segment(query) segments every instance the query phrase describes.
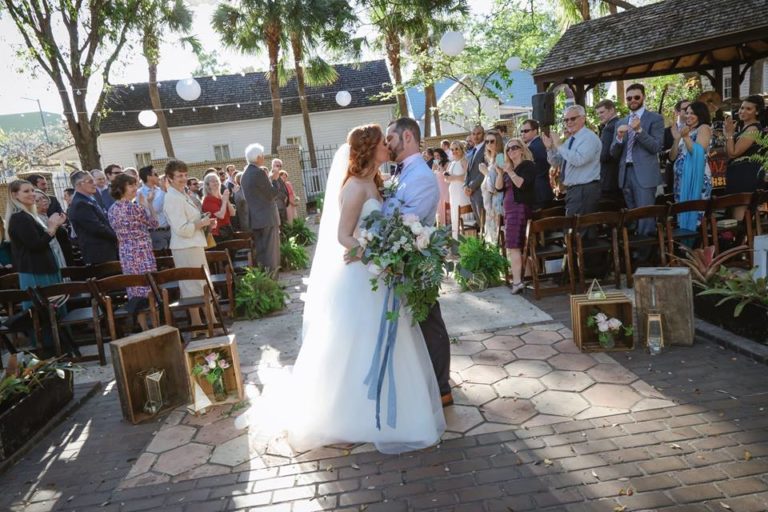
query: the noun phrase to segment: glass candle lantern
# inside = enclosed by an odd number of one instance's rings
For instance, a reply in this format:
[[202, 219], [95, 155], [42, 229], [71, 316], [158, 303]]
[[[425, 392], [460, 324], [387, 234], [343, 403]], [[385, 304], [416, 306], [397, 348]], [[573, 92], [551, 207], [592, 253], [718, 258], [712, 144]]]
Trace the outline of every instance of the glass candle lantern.
[[162, 408], [164, 401], [163, 390], [165, 370], [161, 369], [160, 370], [152, 368], [141, 373], [146, 393], [146, 399], [144, 407], [145, 412], [152, 415], [157, 414]]

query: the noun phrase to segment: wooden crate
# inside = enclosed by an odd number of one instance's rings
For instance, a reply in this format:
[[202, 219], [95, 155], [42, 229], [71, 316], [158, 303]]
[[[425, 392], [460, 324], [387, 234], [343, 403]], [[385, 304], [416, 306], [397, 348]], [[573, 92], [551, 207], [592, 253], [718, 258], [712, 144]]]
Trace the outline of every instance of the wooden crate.
[[584, 352], [619, 351], [628, 351], [634, 349], [634, 335], [625, 336], [622, 331], [615, 336], [616, 342], [614, 347], [610, 349], [603, 348], [599, 343], [597, 334], [587, 324], [587, 318], [598, 310], [610, 317], [618, 318], [625, 325], [634, 325], [632, 301], [620, 292], [605, 292], [605, 299], [592, 299], [586, 294], [571, 295], [570, 300], [572, 327], [574, 342]]
[[[187, 373], [190, 377], [190, 393], [194, 401], [194, 384], [198, 383], [214, 405], [220, 405], [230, 403], [237, 403], [243, 399], [243, 386], [235, 334], [230, 335], [194, 341], [188, 344], [185, 350], [185, 361]], [[230, 362], [230, 366], [223, 373], [224, 386], [227, 392], [227, 398], [222, 401], [215, 401], [211, 384], [202, 376], [192, 377], [192, 368], [199, 362], [204, 361], [204, 356], [214, 350], [220, 351], [225, 359]]]
[[162, 326], [110, 342], [110, 347], [117, 386], [124, 418], [135, 424], [156, 417], [143, 411], [146, 395], [144, 384], [137, 374], [142, 371], [152, 368], [165, 370], [165, 380], [163, 389], [164, 405], [158, 414], [189, 402], [189, 381], [184, 363], [183, 347], [178, 329], [168, 326]]
[[[634, 283], [636, 306], [638, 321], [636, 326], [638, 339], [645, 345], [647, 337], [645, 332], [648, 313], [653, 309], [662, 314], [662, 331], [666, 346], [673, 345], [692, 346], [694, 342], [695, 330], [693, 292], [689, 268], [682, 267], [641, 267], [634, 274]], [[656, 308], [651, 307], [652, 296], [651, 289], [652, 283], [655, 288]]]

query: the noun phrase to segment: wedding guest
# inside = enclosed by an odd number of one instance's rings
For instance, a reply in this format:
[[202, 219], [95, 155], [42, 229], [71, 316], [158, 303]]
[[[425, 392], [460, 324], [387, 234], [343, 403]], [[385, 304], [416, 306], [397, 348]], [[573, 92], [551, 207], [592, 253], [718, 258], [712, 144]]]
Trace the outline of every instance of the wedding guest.
[[[108, 213], [110, 223], [118, 237], [119, 243], [119, 259], [123, 274], [130, 275], [141, 275], [157, 270], [156, 262], [153, 251], [153, 242], [149, 231], [158, 228], [158, 221], [152, 206], [155, 190], [150, 190], [147, 195], [138, 195], [138, 181], [127, 172], [114, 179], [111, 185], [111, 193], [115, 201]], [[147, 285], [140, 287], [128, 287], [127, 292], [130, 308], [138, 309], [138, 304], [141, 299], [146, 299], [151, 291]], [[140, 314], [137, 319], [144, 330], [148, 328], [145, 314]]]
[[[724, 124], [724, 131], [726, 138], [726, 150], [730, 159], [726, 171], [726, 194], [745, 192], [753, 192], [765, 185], [765, 172], [761, 163], [752, 160], [752, 156], [760, 153], [760, 147], [756, 140], [762, 129], [759, 121], [761, 112], [765, 109], [765, 102], [762, 96], [754, 95], [746, 98], [741, 104], [738, 115], [739, 119], [737, 133], [737, 123], [728, 117]], [[735, 207], [732, 213], [734, 218], [740, 221], [743, 217], [746, 207]]]
[[[710, 113], [706, 104], [698, 100], [689, 104], [686, 111], [686, 125], [678, 131], [676, 125], [672, 125], [673, 143], [669, 155], [674, 161], [675, 178], [674, 183], [674, 196], [675, 202], [709, 198], [712, 190], [712, 182], [708, 159], [708, 154], [712, 136]], [[678, 215], [678, 223], [682, 229], [695, 231], [701, 219], [702, 212]]]
[[103, 171], [99, 169], [95, 169], [90, 172], [93, 177], [98, 191], [100, 193], [105, 190], [107, 190], [109, 186], [108, 183], [107, 178]]
[[[34, 189], [35, 199], [35, 203], [37, 214], [46, 226], [47, 224], [49, 215], [45, 213], [49, 210], [50, 204], [49, 196], [43, 191], [39, 189]], [[67, 266], [67, 262], [61, 246], [57, 238], [63, 227], [63, 226], [56, 230], [57, 236], [50, 241], [50, 247], [53, 252], [59, 267], [60, 268]]]
[[48, 181], [44, 176], [37, 174], [29, 174], [26, 179], [32, 184], [34, 188], [39, 190], [48, 195], [49, 201], [48, 211], [42, 212], [51, 215], [54, 213], [64, 213], [64, 210], [55, 195], [50, 195], [48, 192]]
[[478, 229], [482, 229], [482, 220], [485, 214], [483, 195], [481, 187], [484, 177], [480, 169], [480, 164], [485, 163], [485, 153], [484, 142], [485, 132], [482, 126], [478, 125], [473, 128], [471, 133], [472, 143], [472, 152], [467, 154], [467, 159], [468, 163], [467, 172], [465, 176], [464, 191], [466, 195], [470, 200], [475, 218], [478, 223]]
[[165, 250], [169, 248], [171, 236], [170, 227], [163, 211], [165, 198], [165, 193], [159, 185], [160, 180], [157, 170], [151, 165], [140, 168], [139, 173], [142, 185], [137, 192], [138, 201], [144, 201], [151, 210], [152, 216], [157, 219], [157, 226], [150, 228], [150, 237], [152, 241], [152, 246], [154, 250]]
[[288, 193], [288, 206], [286, 210], [287, 216], [287, 221], [290, 225], [298, 216], [297, 210], [298, 202], [292, 183], [289, 180], [287, 171], [281, 169], [279, 173], [279, 178], [284, 183]]
[[445, 179], [445, 173], [446, 173], [450, 162], [447, 154], [442, 148], [434, 149], [434, 159], [431, 167], [439, 187], [440, 196], [437, 207], [437, 226], [443, 226], [447, 225], [446, 210], [449, 206], [450, 202], [449, 187], [448, 183]]
[[128, 175], [132, 177], [138, 181], [140, 177], [137, 169], [133, 167], [127, 167], [123, 169], [123, 173]]
[[288, 193], [286, 188], [284, 182], [278, 179], [279, 170], [282, 170], [283, 164], [282, 159], [272, 159], [270, 178], [273, 187], [277, 193], [275, 200], [278, 210], [281, 225], [287, 224]]
[[443, 152], [443, 153], [447, 155], [450, 160], [450, 141], [447, 139], [443, 139], [440, 144], [440, 148]]
[[463, 187], [468, 164], [464, 147], [464, 144], [460, 141], [455, 141], [451, 143], [451, 150], [453, 157], [445, 176], [445, 180], [448, 184], [449, 192], [450, 215], [452, 235], [454, 239], [458, 240], [459, 232], [459, 207], [469, 205], [470, 201], [464, 192]]
[[[673, 144], [674, 140], [672, 133], [672, 125], [665, 128], [663, 142], [663, 150], [661, 154], [661, 160], [664, 165], [665, 183], [666, 192], [668, 193], [674, 190], [674, 159], [669, 158], [669, 152]], [[674, 117], [671, 123], [677, 126], [678, 133], [685, 125], [685, 120], [687, 108], [690, 103], [688, 99], [683, 99], [676, 102], [674, 106]]]
[[107, 214], [96, 200], [97, 191], [93, 177], [86, 171], [76, 171], [69, 177], [76, 191], [68, 212], [70, 222], [76, 234], [82, 258], [86, 264], [95, 264], [118, 260], [117, 238], [108, 221]]
[[536, 198], [535, 208], [544, 208], [548, 206], [554, 198], [553, 188], [550, 185], [550, 176], [549, 178], [550, 165], [547, 158], [547, 150], [540, 136], [540, 126], [537, 120], [531, 119], [526, 119], [521, 126], [519, 131], [522, 139], [525, 143], [533, 156], [533, 159], [537, 169], [535, 182]]
[[503, 140], [500, 133], [495, 130], [488, 130], [485, 135], [484, 143], [486, 164], [481, 164], [479, 168], [484, 177], [481, 187], [483, 198], [483, 205], [485, 212], [485, 222], [483, 228], [484, 238], [489, 243], [497, 243], [499, 223], [499, 218], [503, 213], [503, 193], [499, 192], [495, 185], [497, 176], [503, 172], [504, 159], [503, 150]]
[[221, 184], [220, 180], [216, 174], [210, 174], [205, 177], [203, 182], [204, 196], [202, 203], [202, 212], [207, 213], [216, 219], [216, 226], [212, 228], [211, 233], [217, 243], [233, 239], [234, 233], [231, 224], [231, 216], [235, 214], [235, 206], [229, 201], [230, 191], [225, 186], [223, 194], [221, 191]]
[[434, 148], [427, 148], [422, 152], [422, 156], [430, 169], [432, 166], [434, 162]]
[[250, 144], [245, 151], [247, 165], [240, 183], [248, 206], [249, 214], [249, 225], [254, 234], [254, 248], [256, 263], [266, 269], [269, 273], [276, 275], [279, 269], [280, 257], [279, 224], [280, 220], [275, 199], [278, 191], [272, 186], [268, 172], [264, 165], [264, 147], [259, 144]]
[[[179, 268], [184, 267], [204, 268], [208, 273], [208, 267], [205, 252], [207, 245], [207, 240], [204, 228], [215, 227], [216, 219], [208, 215], [202, 215], [197, 206], [186, 193], [186, 185], [188, 178], [188, 167], [183, 161], [171, 160], [166, 164], [165, 171], [169, 186], [164, 205], [164, 212], [171, 228], [171, 238], [170, 247], [175, 267]], [[180, 293], [182, 298], [199, 297], [203, 295], [204, 281], [191, 281], [187, 280], [180, 282]], [[200, 310], [194, 309], [190, 311], [191, 325], [201, 325]]]
[[123, 173], [123, 170], [121, 166], [116, 164], [109, 164], [104, 170], [108, 182], [108, 186], [100, 192], [100, 194], [102, 205], [105, 211], [108, 211], [109, 207], [113, 204], [114, 200], [111, 195], [109, 187], [114, 179], [119, 175]]
[[[45, 209], [40, 209], [43, 207], [38, 203], [38, 212], [45, 215], [46, 218], [54, 213], [64, 213], [64, 209], [56, 197], [48, 193], [48, 181], [42, 175], [36, 174], [30, 174], [27, 178], [36, 190], [46, 196], [46, 204]], [[62, 266], [75, 265], [75, 259], [72, 246], [69, 235], [69, 227], [66, 222], [56, 233], [56, 240], [57, 238], [56, 248], [63, 257], [65, 262]]]
[[64, 205], [66, 206], [65, 210], [68, 210], [75, 192], [74, 188], [69, 187], [64, 189], [63, 194]]
[[524, 290], [522, 253], [525, 243], [525, 234], [528, 220], [532, 217], [532, 208], [536, 201], [536, 165], [533, 160], [533, 156], [530, 150], [521, 139], [511, 138], [505, 147], [505, 164], [502, 171], [497, 174], [495, 185], [498, 191], [504, 191], [505, 244], [510, 263], [513, 278], [512, 287], [512, 294], [518, 294]]
[[236, 213], [239, 223], [239, 228], [245, 231], [250, 230], [248, 205], [247, 204], [241, 184], [241, 180], [243, 173], [242, 171], [236, 174], [234, 180], [236, 185], [235, 192], [235, 207]]

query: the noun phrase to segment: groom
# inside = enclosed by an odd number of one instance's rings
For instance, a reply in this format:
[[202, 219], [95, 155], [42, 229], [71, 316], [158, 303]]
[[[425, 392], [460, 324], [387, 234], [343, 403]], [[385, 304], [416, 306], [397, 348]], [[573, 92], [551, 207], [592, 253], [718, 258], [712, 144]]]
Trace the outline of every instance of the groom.
[[[386, 141], [391, 159], [398, 163], [392, 179], [397, 185], [394, 196], [388, 199], [384, 205], [384, 212], [391, 215], [395, 208], [399, 207], [401, 214], [410, 213], [418, 215], [423, 225], [430, 226], [434, 224], [439, 195], [439, 188], [434, 175], [421, 156], [420, 147], [420, 128], [415, 120], [403, 117], [389, 124], [386, 134]], [[435, 302], [426, 319], [420, 325], [435, 372], [444, 407], [454, 403], [449, 382], [450, 360], [450, 340], [441, 313], [439, 303]]]

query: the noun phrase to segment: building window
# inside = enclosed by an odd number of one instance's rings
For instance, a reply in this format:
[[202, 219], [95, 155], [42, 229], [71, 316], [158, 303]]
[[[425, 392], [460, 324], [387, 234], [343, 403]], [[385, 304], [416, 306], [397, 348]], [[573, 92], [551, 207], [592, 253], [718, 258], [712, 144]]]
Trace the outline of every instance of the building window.
[[292, 137], [287, 137], [286, 140], [286, 144], [289, 145], [296, 145], [300, 147], [301, 147], [301, 137], [299, 136], [296, 136]]
[[135, 153], [135, 159], [137, 168], [141, 168], [150, 165], [152, 157], [150, 152], [145, 152], [141, 153]]
[[729, 76], [725, 77], [724, 76], [723, 98], [730, 98], [734, 97], [732, 89], [732, 78]]
[[231, 160], [229, 145], [227, 144], [220, 145], [213, 145], [214, 153], [214, 160], [217, 161]]

